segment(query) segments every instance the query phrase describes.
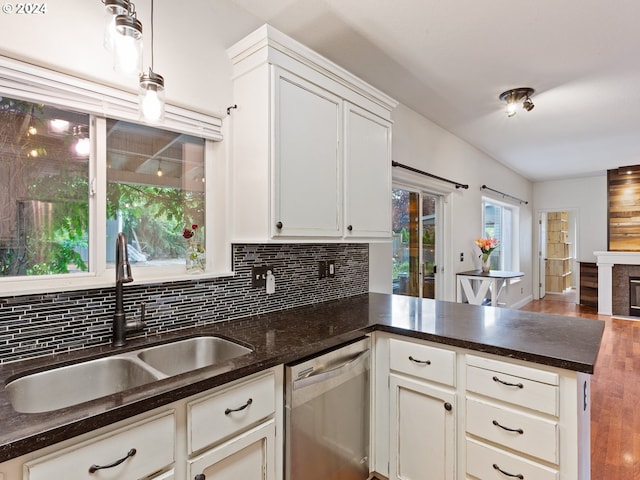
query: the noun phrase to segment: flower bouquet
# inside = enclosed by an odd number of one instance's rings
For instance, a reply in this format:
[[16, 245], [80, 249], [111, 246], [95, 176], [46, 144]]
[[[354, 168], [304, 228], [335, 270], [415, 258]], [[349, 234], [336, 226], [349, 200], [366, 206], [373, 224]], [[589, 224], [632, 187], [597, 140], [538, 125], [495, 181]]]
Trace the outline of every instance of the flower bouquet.
[[481, 251], [481, 255], [479, 256], [482, 260], [482, 272], [490, 272], [490, 256], [493, 251], [498, 247], [499, 243], [497, 239], [493, 237], [489, 237], [482, 238], [476, 238], [475, 243]]

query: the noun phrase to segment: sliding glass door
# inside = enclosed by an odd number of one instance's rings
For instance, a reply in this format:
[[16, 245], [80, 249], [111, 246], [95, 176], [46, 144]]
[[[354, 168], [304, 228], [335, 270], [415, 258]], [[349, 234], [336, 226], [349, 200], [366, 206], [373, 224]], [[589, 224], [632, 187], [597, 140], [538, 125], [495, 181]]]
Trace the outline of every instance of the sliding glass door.
[[402, 188], [393, 188], [392, 195], [393, 260], [393, 293], [426, 298], [437, 298], [437, 274], [439, 234], [438, 226], [441, 207], [441, 196], [417, 190]]

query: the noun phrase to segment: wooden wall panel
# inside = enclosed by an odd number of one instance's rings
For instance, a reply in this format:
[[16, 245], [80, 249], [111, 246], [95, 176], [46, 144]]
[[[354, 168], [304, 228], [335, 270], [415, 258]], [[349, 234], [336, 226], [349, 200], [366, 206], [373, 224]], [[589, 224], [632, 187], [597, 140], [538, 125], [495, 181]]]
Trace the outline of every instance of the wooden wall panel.
[[624, 169], [619, 169], [608, 170], [608, 251], [640, 251], [640, 166], [628, 169], [633, 173], [627, 174]]

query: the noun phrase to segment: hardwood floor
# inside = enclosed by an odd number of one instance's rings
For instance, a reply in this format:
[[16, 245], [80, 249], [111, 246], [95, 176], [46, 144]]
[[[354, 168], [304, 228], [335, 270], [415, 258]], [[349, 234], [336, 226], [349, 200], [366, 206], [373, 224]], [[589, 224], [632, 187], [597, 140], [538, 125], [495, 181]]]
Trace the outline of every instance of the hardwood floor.
[[547, 294], [543, 300], [536, 300], [526, 305], [523, 310], [600, 319], [605, 321], [605, 330], [591, 385], [591, 480], [627, 480], [640, 479], [640, 321], [616, 319], [608, 316], [599, 316], [596, 309], [575, 304], [575, 292], [563, 295], [555, 295]]

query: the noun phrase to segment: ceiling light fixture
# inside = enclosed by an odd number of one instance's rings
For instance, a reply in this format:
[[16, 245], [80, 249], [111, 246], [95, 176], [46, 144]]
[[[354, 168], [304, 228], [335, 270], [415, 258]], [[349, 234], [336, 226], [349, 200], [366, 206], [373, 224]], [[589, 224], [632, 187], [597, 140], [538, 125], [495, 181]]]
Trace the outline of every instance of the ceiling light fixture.
[[126, 13], [115, 15], [115, 29], [116, 33], [113, 44], [114, 62], [114, 69], [118, 72], [127, 75], [139, 74], [142, 69], [142, 53], [143, 49], [142, 40], [142, 24], [137, 18], [134, 3], [129, 3]]
[[113, 52], [114, 45], [117, 33], [115, 20], [117, 15], [125, 15], [128, 13], [130, 6], [130, 0], [101, 0], [105, 7], [105, 15], [104, 46], [109, 52]]
[[517, 112], [517, 107], [519, 102], [522, 101], [523, 108], [527, 111], [531, 111], [534, 107], [534, 105], [530, 98], [534, 94], [535, 90], [533, 88], [525, 87], [521, 87], [508, 90], [499, 95], [499, 99], [507, 103], [506, 110], [507, 116], [510, 117], [514, 116]]
[[151, 34], [150, 38], [151, 60], [151, 64], [148, 74], [142, 73], [139, 78], [139, 101], [141, 118], [149, 122], [155, 123], [164, 119], [165, 107], [164, 84], [164, 78], [153, 71], [154, 61], [154, 50], [153, 39], [154, 31], [153, 27], [154, 11], [154, 1], [151, 0]]
[[88, 129], [87, 125], [78, 125], [73, 127], [73, 135], [76, 139], [74, 146], [74, 150], [76, 155], [81, 158], [85, 158], [89, 157], [91, 147]]
[[158, 167], [156, 173], [156, 175], [160, 177], [163, 176], [163, 171], [161, 167], [161, 161], [158, 162]]

